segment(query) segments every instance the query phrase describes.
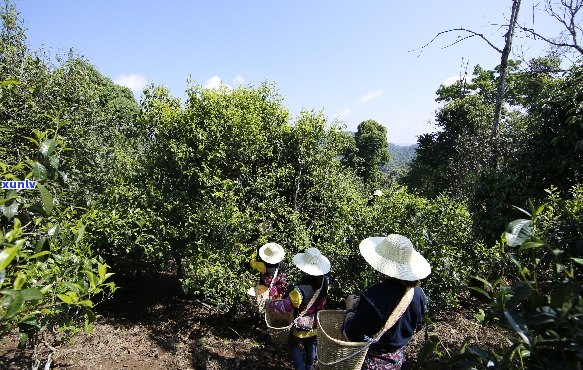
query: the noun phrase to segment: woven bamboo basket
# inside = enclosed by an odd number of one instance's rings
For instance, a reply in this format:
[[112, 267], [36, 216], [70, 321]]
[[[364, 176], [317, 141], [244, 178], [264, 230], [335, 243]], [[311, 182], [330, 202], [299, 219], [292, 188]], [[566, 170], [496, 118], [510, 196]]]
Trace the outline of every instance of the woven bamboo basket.
[[[272, 310], [266, 307], [265, 311], [265, 320], [271, 339], [274, 344], [283, 345], [287, 345], [290, 331], [294, 317], [293, 316], [293, 312], [285, 313], [279, 313]], [[272, 301], [270, 300], [266, 301], [266, 306]]]
[[266, 300], [269, 296], [268, 287], [259, 284], [255, 286], [248, 289], [247, 294], [248, 299], [251, 307], [253, 311], [260, 314], [264, 312]]
[[318, 361], [319, 369], [334, 370], [357, 370], [361, 368], [368, 350], [369, 343], [365, 342], [351, 342], [346, 339], [342, 332], [342, 327], [346, 312], [339, 310], [323, 310], [318, 312], [317, 316], [318, 322]]

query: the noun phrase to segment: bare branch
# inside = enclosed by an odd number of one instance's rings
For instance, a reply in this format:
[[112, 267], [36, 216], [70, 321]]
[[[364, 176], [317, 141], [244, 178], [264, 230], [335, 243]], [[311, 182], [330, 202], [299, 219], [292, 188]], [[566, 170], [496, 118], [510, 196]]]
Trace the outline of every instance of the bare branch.
[[441, 48], [444, 49], [448, 48], [456, 44], [465, 40], [477, 36], [475, 35], [467, 35], [469, 36], [462, 37], [458, 37], [458, 39], [454, 42], [450, 44], [443, 47]]
[[454, 32], [466, 32], [471, 34], [471, 36], [467, 36], [461, 39], [459, 39], [453, 43], [443, 48], [446, 48], [456, 44], [459, 42], [468, 38], [477, 36], [481, 38], [488, 43], [489, 47], [490, 46], [498, 52], [502, 54], [502, 50], [490, 42], [484, 35], [468, 29], [462, 28], [455, 28], [439, 32], [436, 36], [427, 43], [421, 47], [417, 49], [410, 50], [409, 52], [414, 51], [418, 51], [422, 52], [424, 48], [425, 48], [431, 44], [440, 36], [447, 33]]
[[569, 29], [569, 26], [566, 20], [566, 12], [565, 8], [563, 11], [563, 15], [562, 16], [556, 12], [553, 8], [551, 1], [547, 0], [547, 4], [545, 5], [545, 9], [549, 15], [550, 15], [554, 18], [559, 22], [565, 26], [565, 28]]
[[580, 31], [583, 33], [582, 27], [576, 23], [576, 18], [577, 14], [583, 7], [583, 0], [561, 0], [559, 4], [562, 9], [562, 14], [555, 9], [551, 0], [546, 0], [545, 9], [547, 13], [561, 23], [568, 32], [572, 40], [572, 44], [563, 43], [555, 41], [551, 42], [548, 38], [543, 37], [539, 34], [535, 34], [534, 30], [523, 27], [520, 27], [522, 30], [540, 38], [550, 44], [556, 46], [573, 48], [583, 55], [583, 48], [580, 44], [578, 38], [579, 36], [577, 32]]
[[583, 55], [583, 47], [576, 42], [572, 44], [567, 43], [563, 42], [555, 41], [542, 35], [538, 33], [533, 29], [521, 25], [517, 25], [519, 29], [535, 38], [538, 38], [546, 42], [551, 45], [559, 47], [566, 47], [571, 48], [576, 50]]

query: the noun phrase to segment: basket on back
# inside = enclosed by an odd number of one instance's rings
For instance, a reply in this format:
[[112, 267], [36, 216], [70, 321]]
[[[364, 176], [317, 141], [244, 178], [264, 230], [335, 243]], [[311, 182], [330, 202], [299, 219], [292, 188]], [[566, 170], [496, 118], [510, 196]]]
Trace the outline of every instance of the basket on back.
[[[288, 313], [282, 313], [276, 312], [271, 309], [267, 307], [272, 300], [266, 300], [266, 304], [265, 315], [265, 320], [267, 327], [267, 329], [273, 343], [283, 345], [287, 344], [290, 333], [291, 326], [294, 319], [294, 315], [293, 311]], [[273, 300], [274, 301], [282, 301], [280, 300]]]
[[264, 313], [265, 309], [265, 305], [267, 304], [270, 297], [270, 291], [274, 284], [278, 275], [279, 267], [277, 267], [270, 283], [269, 287], [259, 284], [254, 287], [249, 288], [247, 292], [248, 298], [251, 304], [253, 311], [260, 313]]
[[253, 311], [257, 313], [263, 313], [265, 308], [266, 301], [269, 297], [269, 288], [264, 285], [259, 284], [255, 286], [248, 289], [247, 294], [249, 302]]
[[318, 323], [318, 360], [320, 369], [337, 370], [345, 370], [360, 369], [366, 356], [369, 344], [366, 342], [351, 342], [347, 340], [342, 332], [342, 327], [344, 319], [346, 315], [346, 311], [332, 310], [323, 310], [317, 313]]
[[318, 338], [318, 361], [320, 369], [337, 370], [345, 369], [348, 370], [356, 370], [361, 368], [371, 344], [378, 342], [382, 335], [396, 323], [410, 304], [413, 298], [414, 290], [412, 287], [408, 287], [400, 301], [391, 313], [382, 328], [375, 334], [365, 342], [351, 342], [346, 339], [342, 331], [343, 323], [346, 315], [346, 311], [336, 311], [326, 310], [318, 312], [318, 325], [319, 329]]

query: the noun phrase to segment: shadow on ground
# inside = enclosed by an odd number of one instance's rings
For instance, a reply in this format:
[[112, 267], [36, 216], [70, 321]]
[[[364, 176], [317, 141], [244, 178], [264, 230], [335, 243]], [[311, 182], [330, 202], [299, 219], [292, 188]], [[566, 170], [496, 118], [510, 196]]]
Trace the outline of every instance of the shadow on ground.
[[[150, 370], [187, 369], [217, 370], [222, 369], [268, 369], [286, 370], [292, 368], [286, 349], [272, 345], [262, 317], [252, 314], [244, 305], [228, 313], [199, 301], [182, 297], [176, 280], [171, 276], [160, 274], [149, 274], [137, 280], [116, 275], [116, 283], [120, 288], [111, 300], [99, 304], [96, 310], [101, 316], [92, 334], [81, 334], [75, 337], [73, 342], [64, 343], [57, 347], [52, 368], [57, 369], [146, 369]], [[504, 340], [498, 330], [478, 325], [473, 318], [473, 312], [467, 308], [455, 312], [445, 313], [435, 318], [434, 326], [429, 335], [438, 335], [445, 353], [455, 354], [463, 342], [468, 338], [489, 348], [498, 348]], [[20, 369], [31, 368], [32, 353], [30, 349], [20, 350], [16, 348], [17, 334], [13, 333], [0, 344], [0, 369]], [[429, 362], [422, 364], [416, 363], [415, 358], [425, 343], [422, 335], [417, 335], [406, 348], [410, 362], [406, 369], [423, 368], [448, 368], [447, 357], [431, 358]], [[48, 355], [47, 348], [39, 348], [43, 369]]]

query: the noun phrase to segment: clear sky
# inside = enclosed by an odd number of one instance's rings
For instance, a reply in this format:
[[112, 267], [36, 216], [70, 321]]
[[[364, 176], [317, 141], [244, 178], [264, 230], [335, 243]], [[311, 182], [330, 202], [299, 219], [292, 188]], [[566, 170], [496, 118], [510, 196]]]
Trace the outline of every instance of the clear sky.
[[[388, 141], [400, 144], [415, 144], [417, 135], [436, 130], [431, 123], [436, 107], [435, 92], [439, 85], [459, 75], [466, 63], [472, 68], [476, 63], [490, 69], [499, 63], [500, 55], [477, 37], [447, 48], [442, 48], [456, 40], [454, 33], [438, 39], [421, 53], [409, 51], [422, 47], [440, 31], [457, 27], [470, 28], [485, 35], [502, 49], [503, 45], [502, 29], [491, 23], [504, 24], [509, 17], [511, 0], [369, 1], [324, 0], [320, 1], [194, 1], [105, 0], [93, 1], [57, 0], [53, 1], [17, 0], [15, 4], [27, 30], [28, 41], [32, 49], [44, 48], [53, 55], [65, 53], [71, 48], [88, 59], [101, 73], [134, 90], [138, 98], [144, 85], [149, 82], [166, 86], [176, 96], [184, 98], [189, 76], [197, 83], [211, 87], [220, 81], [232, 87], [240, 83], [257, 85], [264, 81], [272, 81], [295, 117], [301, 109], [322, 109], [328, 117], [342, 120], [348, 129], [354, 131], [362, 120], [374, 119], [388, 127]], [[535, 26], [543, 32], [557, 34], [558, 26], [542, 13], [535, 12]], [[532, 26], [532, 0], [522, 0], [522, 22]], [[531, 57], [541, 54], [545, 46], [517, 41], [517, 46], [523, 46]]]

